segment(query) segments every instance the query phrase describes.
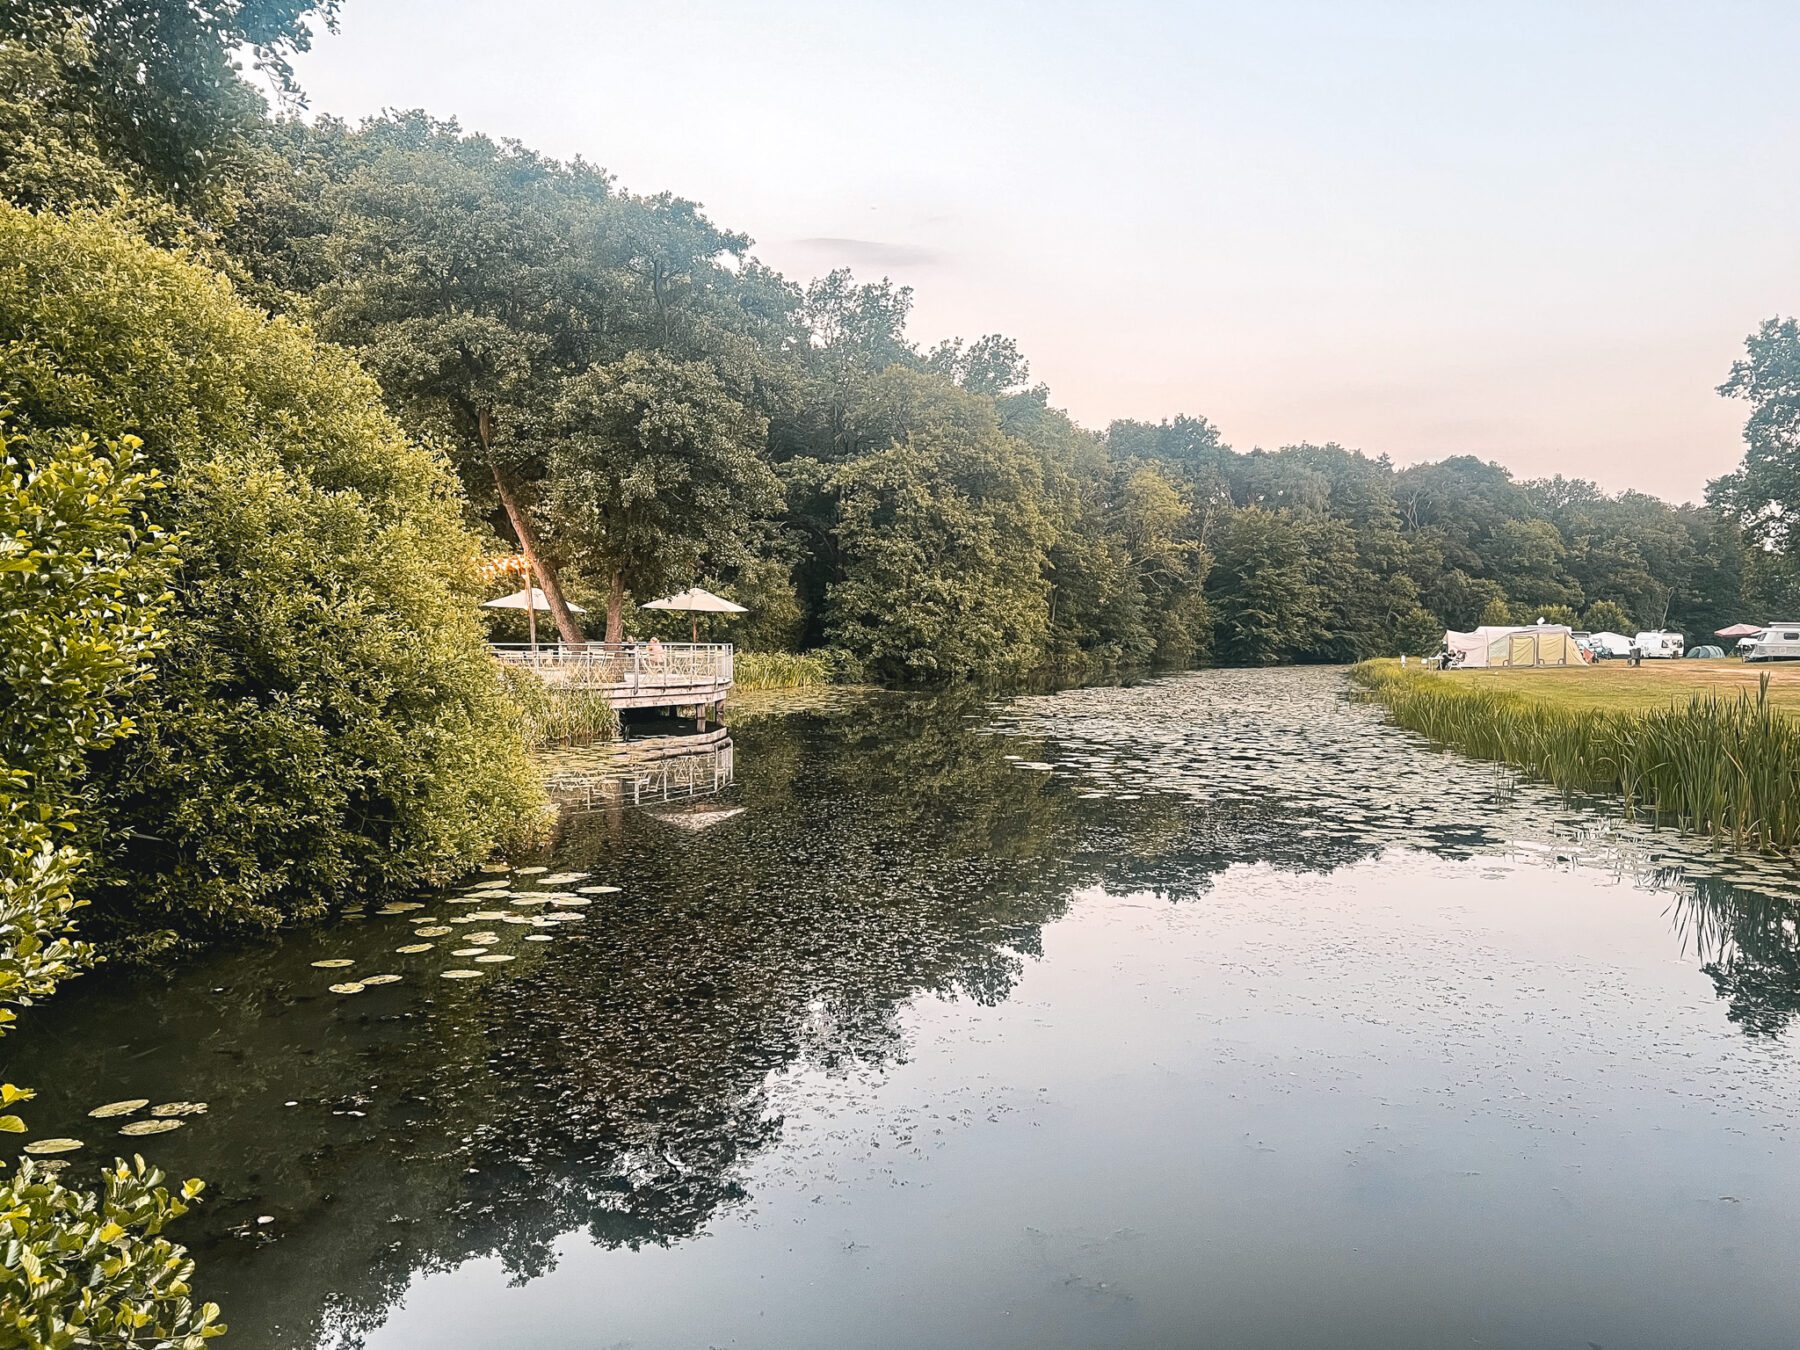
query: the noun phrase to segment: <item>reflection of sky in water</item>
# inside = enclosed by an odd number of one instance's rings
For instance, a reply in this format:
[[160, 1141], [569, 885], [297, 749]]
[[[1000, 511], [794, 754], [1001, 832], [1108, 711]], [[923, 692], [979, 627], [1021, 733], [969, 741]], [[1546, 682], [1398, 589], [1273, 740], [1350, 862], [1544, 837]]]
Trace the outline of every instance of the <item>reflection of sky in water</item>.
[[[33, 1124], [87, 1135], [86, 1106], [115, 1096], [176, 1095], [212, 1101], [212, 1114], [154, 1143], [153, 1156], [214, 1181], [215, 1199], [186, 1233], [246, 1344], [286, 1346], [924, 1346], [1787, 1346], [1800, 1304], [1783, 1259], [1800, 1182], [1785, 1157], [1800, 1098], [1785, 1027], [1800, 998], [1795, 929], [1775, 868], [1610, 819], [1488, 767], [1437, 754], [1344, 697], [1339, 674], [1218, 672], [993, 703], [890, 697], [734, 726], [737, 780], [705, 803], [743, 811], [704, 831], [673, 830], [645, 810], [571, 816], [550, 858], [489, 906], [451, 904], [199, 958], [177, 984], [112, 980], [32, 1014], [9, 1077], [47, 1087]], [[463, 917], [516, 959], [463, 986], [436, 979], [444, 955], [393, 956], [414, 928]], [[394, 962], [402, 983], [335, 1000], [309, 962], [341, 951], [365, 974]], [[535, 894], [617, 883], [567, 924], [509, 924], [474, 914], [543, 915]]]

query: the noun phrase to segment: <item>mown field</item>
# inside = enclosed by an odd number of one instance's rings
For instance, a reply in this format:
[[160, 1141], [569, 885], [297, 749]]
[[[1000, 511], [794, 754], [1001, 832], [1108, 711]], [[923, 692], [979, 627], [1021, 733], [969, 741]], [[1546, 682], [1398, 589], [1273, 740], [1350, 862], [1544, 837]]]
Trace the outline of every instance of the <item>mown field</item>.
[[1432, 678], [1455, 684], [1507, 692], [1562, 708], [1643, 711], [1686, 703], [1692, 696], [1714, 694], [1730, 697], [1741, 690], [1755, 698], [1761, 673], [1770, 675], [1769, 702], [1780, 711], [1800, 713], [1800, 663], [1745, 664], [1736, 658], [1649, 661], [1634, 669], [1622, 660], [1575, 668], [1481, 669], [1433, 673]]

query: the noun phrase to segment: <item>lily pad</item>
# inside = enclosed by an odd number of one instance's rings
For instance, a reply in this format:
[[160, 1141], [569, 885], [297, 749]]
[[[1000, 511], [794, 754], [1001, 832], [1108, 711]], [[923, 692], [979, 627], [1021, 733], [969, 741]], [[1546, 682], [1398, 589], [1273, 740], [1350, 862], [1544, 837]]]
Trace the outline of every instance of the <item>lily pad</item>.
[[477, 921], [496, 921], [504, 918], [504, 911], [482, 910], [473, 913], [470, 918]]
[[361, 982], [365, 987], [370, 986], [383, 985], [400, 982], [403, 977], [396, 974], [381, 974], [363, 977]]
[[442, 978], [449, 979], [465, 979], [478, 978], [482, 972], [465, 969], [453, 969], [442, 972]]
[[94, 1108], [87, 1113], [94, 1118], [111, 1118], [130, 1114], [148, 1105], [149, 1099], [129, 1099], [110, 1103]]
[[365, 985], [361, 982], [346, 982], [329, 986], [330, 992], [342, 995], [349, 995], [363, 992]]
[[471, 944], [482, 945], [492, 945], [500, 941], [498, 933], [490, 931], [485, 931], [466, 935], [466, 941]]
[[23, 1152], [35, 1156], [47, 1156], [75, 1151], [83, 1147], [82, 1141], [75, 1139], [58, 1137], [34, 1141], [24, 1146]]
[[549, 870], [547, 866], [528, 866], [515, 869], [516, 875], [541, 875]]
[[583, 872], [564, 872], [541, 877], [539, 884], [544, 885], [564, 885], [587, 879], [591, 874]]
[[169, 1118], [135, 1121], [120, 1128], [119, 1134], [127, 1136], [137, 1136], [157, 1134], [171, 1131], [181, 1128], [185, 1122], [179, 1119]]
[[474, 958], [477, 963], [499, 963], [510, 962], [516, 958], [511, 954], [501, 953], [485, 953]]
[[398, 954], [419, 954], [433, 950], [435, 944], [430, 942], [403, 945], [395, 949]]
[[446, 935], [452, 931], [450, 927], [442, 925], [430, 925], [415, 929], [415, 936], [423, 938], [432, 938]]
[[311, 963], [314, 968], [327, 969], [335, 969], [348, 967], [354, 964], [353, 960], [345, 958], [332, 958], [315, 961]]
[[575, 896], [573, 897], [559, 897], [551, 901], [553, 905], [565, 908], [576, 908], [591, 905], [592, 901], [585, 897]]
[[167, 1118], [205, 1114], [208, 1110], [208, 1104], [204, 1102], [177, 1101], [157, 1105], [151, 1109], [151, 1116], [158, 1118]]
[[619, 893], [622, 888], [615, 886], [597, 885], [578, 888], [580, 894], [587, 895], [598, 895]]
[[555, 941], [552, 935], [544, 933], [533, 933], [535, 934], [525, 935], [524, 940], [530, 942], [542, 943]]
[[486, 949], [482, 947], [465, 947], [452, 950], [451, 955], [458, 957], [469, 957], [481, 955]]

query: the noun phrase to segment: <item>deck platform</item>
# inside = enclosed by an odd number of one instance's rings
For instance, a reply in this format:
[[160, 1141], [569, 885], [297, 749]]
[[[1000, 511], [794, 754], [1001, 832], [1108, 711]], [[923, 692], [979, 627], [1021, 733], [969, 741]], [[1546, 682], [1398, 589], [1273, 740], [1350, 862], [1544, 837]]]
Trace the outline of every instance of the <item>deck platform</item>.
[[549, 686], [599, 690], [615, 710], [667, 707], [693, 707], [701, 713], [722, 708], [733, 681], [733, 647], [729, 644], [663, 643], [653, 655], [648, 643], [590, 643], [575, 648], [559, 645], [494, 645], [494, 653], [503, 661], [530, 669]]

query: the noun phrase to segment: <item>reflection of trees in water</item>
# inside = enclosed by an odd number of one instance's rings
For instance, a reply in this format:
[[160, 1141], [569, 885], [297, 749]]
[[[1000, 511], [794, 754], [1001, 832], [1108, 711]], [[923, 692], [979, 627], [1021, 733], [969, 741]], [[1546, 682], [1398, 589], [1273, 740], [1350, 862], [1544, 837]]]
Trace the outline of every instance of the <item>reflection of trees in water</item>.
[[[1800, 922], [1793, 901], [1750, 893], [1715, 878], [1696, 877], [1678, 883], [1684, 888], [1672, 905], [1672, 917], [1686, 947], [1702, 962], [1702, 970], [1710, 977], [1731, 1021], [1752, 1035], [1773, 1036], [1784, 1033], [1800, 1009]], [[1664, 884], [1678, 884], [1672, 875]]]
[[[771, 1076], [799, 1068], [832, 1074], [891, 1063], [904, 1054], [902, 1011], [919, 994], [1003, 1002], [1075, 889], [1096, 883], [1188, 898], [1233, 862], [1324, 872], [1371, 855], [1384, 842], [1377, 831], [1305, 836], [1273, 796], [1229, 806], [1155, 795], [1130, 803], [1082, 800], [1072, 784], [1012, 766], [1019, 740], [982, 734], [979, 702], [884, 697], [848, 716], [809, 716], [736, 730], [738, 787], [720, 799], [751, 808], [713, 829], [684, 833], [642, 812], [601, 812], [565, 820], [555, 860], [626, 888], [592, 907], [589, 922], [471, 989], [428, 979], [340, 1002], [325, 997], [304, 936], [199, 961], [178, 987], [95, 988], [44, 1011], [40, 1065], [14, 1065], [26, 1081], [82, 1084], [83, 1099], [47, 1100], [39, 1116], [76, 1122], [94, 1099], [165, 1091], [214, 1103], [202, 1126], [156, 1141], [159, 1160], [214, 1180], [213, 1202], [187, 1226], [210, 1294], [221, 1298], [246, 1345], [352, 1344], [381, 1322], [415, 1276], [492, 1255], [520, 1281], [545, 1272], [566, 1233], [621, 1247], [681, 1241], [744, 1196], [745, 1166], [782, 1133], [768, 1094]], [[380, 920], [329, 936], [370, 971], [405, 930]]]

